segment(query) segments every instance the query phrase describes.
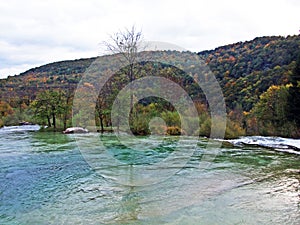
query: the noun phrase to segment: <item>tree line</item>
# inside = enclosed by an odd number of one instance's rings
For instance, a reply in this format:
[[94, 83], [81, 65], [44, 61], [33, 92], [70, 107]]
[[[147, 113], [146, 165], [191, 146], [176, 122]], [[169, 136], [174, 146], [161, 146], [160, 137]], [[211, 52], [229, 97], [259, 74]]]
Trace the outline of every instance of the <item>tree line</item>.
[[[136, 55], [142, 39], [141, 33], [133, 29], [113, 35], [110, 42], [105, 43], [107, 47], [112, 53], [121, 55], [125, 61], [126, 66], [115, 74], [104, 86], [96, 101], [94, 112], [77, 112], [72, 116], [72, 106], [76, 84], [80, 79], [84, 70], [90, 65], [92, 59], [62, 62], [58, 68], [55, 63], [31, 70], [23, 74], [0, 81], [0, 88], [2, 97], [0, 103], [0, 125], [13, 125], [23, 120], [30, 121], [44, 125], [53, 130], [60, 130], [72, 125], [72, 121], [84, 116], [89, 113], [93, 113], [99, 131], [111, 130], [112, 123], [111, 119], [112, 105], [119, 91], [127, 84], [138, 78], [148, 75], [163, 76], [179, 84], [193, 99], [199, 114], [200, 130], [194, 132], [204, 136], [209, 136], [211, 123], [209, 106], [201, 89], [194, 83], [192, 78], [179, 69], [162, 63], [145, 62], [136, 64]], [[199, 53], [199, 57], [203, 58], [218, 80], [223, 90], [227, 108], [227, 121], [226, 138], [234, 137], [242, 135], [273, 135], [291, 137], [299, 137], [300, 118], [299, 113], [299, 90], [300, 58], [294, 60], [299, 48], [298, 36], [286, 37], [269, 37], [257, 38], [250, 42], [238, 43]], [[133, 105], [134, 94], [132, 92], [129, 97], [132, 110], [129, 119], [132, 132], [137, 134], [146, 135], [152, 132], [149, 125], [153, 118], [160, 117], [167, 123], [158, 132], [173, 134], [184, 132], [181, 128], [180, 117], [172, 105], [158, 98], [150, 98], [144, 99]], [[155, 53], [167, 58], [183, 58], [189, 67], [194, 67], [188, 54], [168, 51]], [[93, 82], [85, 82], [86, 87], [93, 88]], [[121, 120], [125, 118], [120, 111], [117, 119]]]
[[[300, 58], [299, 56], [290, 78], [290, 82], [285, 85], [272, 85], [260, 96], [259, 100], [249, 112], [244, 111], [241, 106], [228, 111], [228, 120], [226, 133], [226, 137], [231, 138], [242, 135], [273, 135], [289, 137], [299, 137], [300, 116]], [[15, 117], [19, 116], [20, 119], [27, 119], [48, 127], [54, 130], [60, 130], [72, 125], [72, 120], [81, 115], [74, 115], [75, 118], [72, 117], [72, 106], [74, 95], [74, 91], [63, 91], [59, 89], [45, 90], [38, 93], [34, 101], [32, 101], [28, 107], [24, 102], [17, 108], [13, 108], [5, 101], [0, 101], [0, 115], [2, 123], [6, 121], [17, 121]], [[131, 113], [136, 116], [132, 117], [130, 122], [133, 133], [141, 135], [146, 135], [152, 132], [174, 134], [179, 134], [184, 131], [181, 130], [180, 117], [174, 108], [167, 102], [162, 99], [148, 98], [140, 101], [134, 105]], [[114, 100], [120, 88], [126, 84], [127, 75], [123, 73], [118, 74], [120, 75], [110, 80], [99, 95], [95, 108], [95, 120], [99, 131], [103, 132], [112, 129], [111, 116], [111, 108]], [[209, 106], [205, 103], [205, 99], [201, 99], [202, 94], [195, 97], [195, 104], [199, 114], [200, 122], [200, 131], [194, 131], [204, 136], [209, 136], [210, 132], [210, 117]], [[165, 127], [156, 128], [156, 131], [150, 129], [149, 122], [156, 117], [162, 117], [166, 124]], [[161, 73], [169, 76], [178, 81], [180, 74], [176, 74], [173, 68], [165, 67], [161, 66]], [[193, 93], [193, 85], [187, 83], [184, 87], [189, 93]], [[120, 111], [120, 119], [126, 119]], [[145, 68], [153, 68], [150, 64]], [[152, 70], [147, 70], [150, 75]]]

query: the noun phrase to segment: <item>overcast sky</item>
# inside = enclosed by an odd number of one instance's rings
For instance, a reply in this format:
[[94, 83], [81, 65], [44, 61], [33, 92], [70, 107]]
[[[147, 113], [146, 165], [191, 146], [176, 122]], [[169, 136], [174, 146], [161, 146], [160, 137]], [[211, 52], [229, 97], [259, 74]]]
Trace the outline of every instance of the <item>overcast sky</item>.
[[160, 41], [173, 43], [191, 51], [198, 52], [241, 41], [250, 40], [259, 36], [281, 35], [285, 36], [299, 34], [300, 24], [300, 0], [294, 0], [194, 0], [186, 0], [180, 1], [172, 0], [59, 0], [0, 0], [0, 78], [21, 73], [33, 67], [56, 61], [98, 56], [101, 52], [100, 43], [108, 39], [109, 34], [114, 33], [121, 29], [134, 25], [143, 31], [145, 41]]

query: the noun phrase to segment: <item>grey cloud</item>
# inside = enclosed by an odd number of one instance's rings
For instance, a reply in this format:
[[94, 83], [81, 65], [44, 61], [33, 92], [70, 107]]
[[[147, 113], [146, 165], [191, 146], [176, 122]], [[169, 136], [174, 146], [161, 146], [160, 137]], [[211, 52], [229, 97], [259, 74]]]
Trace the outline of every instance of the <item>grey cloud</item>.
[[223, 45], [245, 40], [249, 40], [257, 36], [282, 34], [282, 35], [298, 33], [300, 17], [299, 12], [299, 0], [268, 0], [264, 1], [258, 0], [245, 1], [231, 0], [226, 1], [218, 0], [194, 0], [176, 1], [166, 0], [162, 1], [156, 0], [149, 1], [145, 0], [131, 0], [127, 1], [117, 0], [106, 1], [102, 0], [89, 0], [85, 1], [57, 0], [48, 1], [30, 0], [19, 1], [15, 0], [0, 0], [0, 74], [12, 72], [22, 72], [23, 67], [61, 60], [96, 56], [100, 50], [98, 44], [107, 39], [109, 34], [134, 24], [142, 28], [146, 41], [157, 41], [170, 42], [192, 51], [198, 51], [210, 49]]

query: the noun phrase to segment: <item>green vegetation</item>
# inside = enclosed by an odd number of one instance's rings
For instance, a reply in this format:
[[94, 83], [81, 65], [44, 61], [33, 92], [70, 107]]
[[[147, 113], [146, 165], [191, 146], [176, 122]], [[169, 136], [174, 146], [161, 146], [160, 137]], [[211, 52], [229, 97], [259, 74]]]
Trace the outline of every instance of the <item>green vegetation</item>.
[[295, 68], [294, 68], [293, 72], [290, 77], [291, 86], [289, 88], [289, 94], [287, 100], [287, 108], [288, 113], [287, 117], [291, 122], [296, 123], [296, 127], [300, 127], [300, 53], [299, 55], [296, 64]]
[[57, 120], [60, 119], [63, 124], [63, 129], [66, 129], [68, 120], [71, 118], [71, 105], [73, 96], [73, 93], [68, 93], [61, 90], [55, 91], [57, 90], [46, 90], [39, 93], [34, 101], [30, 105], [34, 113], [34, 118], [37, 123], [42, 125], [46, 125], [50, 128], [51, 126], [55, 132], [57, 128]]
[[289, 93], [290, 85], [282, 86], [275, 86], [273, 85], [265, 92], [260, 96], [260, 100], [255, 105], [251, 112], [251, 117], [254, 117], [256, 120], [256, 124], [252, 124], [252, 128], [249, 124], [249, 128], [252, 130], [257, 130], [259, 134], [266, 135], [293, 136], [296, 136], [297, 134], [296, 124], [290, 121], [287, 115], [288, 109], [287, 105], [287, 101]]
[[[227, 121], [226, 137], [231, 138], [243, 135], [270, 135], [290, 137], [300, 137], [300, 55], [300, 36], [290, 36], [286, 37], [265, 37], [257, 38], [251, 41], [237, 43], [198, 53], [199, 58], [204, 60], [219, 82], [224, 94], [228, 114]], [[104, 86], [99, 94], [94, 112], [84, 112], [84, 106], [82, 112], [75, 112], [72, 119], [72, 107], [74, 91], [87, 68], [97, 58], [91, 58], [53, 63], [29, 70], [17, 76], [11, 76], [6, 79], [0, 80], [0, 125], [12, 125], [24, 121], [36, 122], [47, 126], [54, 130], [63, 129], [71, 125], [71, 121], [91, 113], [95, 115], [96, 124], [102, 132], [111, 128], [111, 109], [118, 92], [132, 80], [147, 76], [162, 76], [180, 85], [194, 101], [199, 114], [200, 130], [195, 130], [195, 133], [209, 137], [211, 124], [210, 117], [210, 109], [204, 94], [192, 78], [176, 67], [162, 63], [152, 62], [135, 63], [117, 72]], [[129, 118], [130, 128], [134, 134], [146, 135], [152, 132], [157, 133], [178, 134], [186, 132], [181, 127], [179, 114], [170, 103], [158, 98], [147, 98], [140, 101], [134, 105]], [[186, 62], [189, 67], [195, 67], [190, 53], [171, 51], [163, 51], [159, 52], [144, 52], [154, 59], [158, 55], [168, 60], [176, 60], [180, 58]], [[108, 73], [119, 57], [105, 56], [110, 58], [109, 64], [101, 65]], [[87, 89], [94, 88], [95, 84], [91, 81], [84, 84]], [[119, 120], [124, 120], [124, 115], [119, 111], [118, 116]], [[164, 122], [153, 118], [162, 118]], [[134, 94], [129, 97], [134, 100]], [[154, 126], [156, 122], [160, 126]]]

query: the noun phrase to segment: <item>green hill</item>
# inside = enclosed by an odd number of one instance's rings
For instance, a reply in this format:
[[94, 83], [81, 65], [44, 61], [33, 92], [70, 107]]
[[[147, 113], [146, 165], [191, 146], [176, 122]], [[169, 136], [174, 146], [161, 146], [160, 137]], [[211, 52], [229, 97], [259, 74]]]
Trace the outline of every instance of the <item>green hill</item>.
[[[239, 112], [250, 112], [259, 101], [261, 95], [274, 85], [279, 86], [285, 85], [290, 83], [290, 79], [296, 64], [297, 57], [300, 51], [300, 35], [286, 37], [276, 36], [254, 38], [254, 40], [232, 44], [220, 47], [213, 50], [204, 51], [197, 53], [200, 58], [204, 60], [219, 82], [224, 95], [228, 112], [234, 112], [238, 109]], [[51, 63], [43, 66], [31, 69], [16, 76], [10, 76], [6, 79], [0, 80], [0, 98], [2, 102], [6, 102], [13, 108], [17, 108], [22, 104], [28, 106], [34, 101], [38, 93], [44, 90], [63, 90], [72, 93], [86, 70], [96, 58], [89, 58], [87, 59], [81, 59]], [[166, 57], [174, 58], [174, 54], [179, 57], [186, 57], [184, 53], [168, 51], [162, 53]], [[193, 89], [186, 81], [186, 88], [195, 92], [200, 89]], [[192, 93], [203, 99], [203, 94]], [[112, 56], [111, 65], [115, 64]], [[173, 80], [178, 80], [175, 76]], [[159, 69], [163, 69], [162, 65]]]
[[[300, 48], [300, 36], [295, 36], [281, 37], [273, 36], [271, 37], [264, 37], [256, 38], [251, 41], [237, 43], [220, 47], [213, 50], [199, 52], [198, 54], [208, 65], [220, 83], [226, 100], [227, 106], [232, 109], [238, 105], [241, 105], [245, 111], [249, 111], [258, 100], [260, 95], [272, 85], [286, 84], [293, 68]], [[0, 99], [10, 102], [12, 98], [27, 98], [32, 101], [35, 97], [37, 92], [43, 89], [55, 88], [70, 89], [74, 89], [81, 78], [82, 75], [95, 58], [74, 60], [51, 63], [43, 66], [31, 69], [17, 76], [10, 76], [6, 79], [0, 80]]]

